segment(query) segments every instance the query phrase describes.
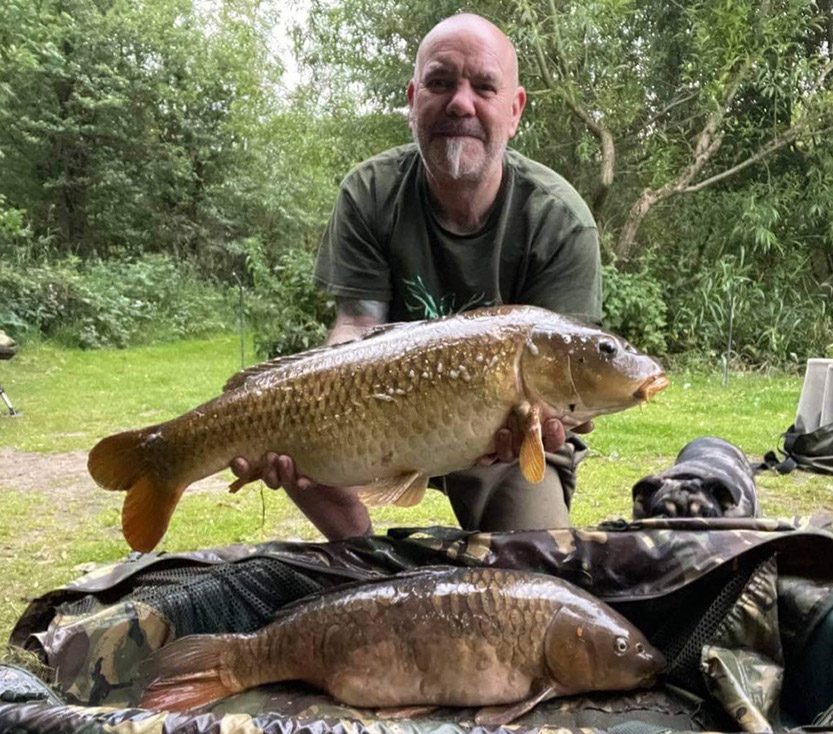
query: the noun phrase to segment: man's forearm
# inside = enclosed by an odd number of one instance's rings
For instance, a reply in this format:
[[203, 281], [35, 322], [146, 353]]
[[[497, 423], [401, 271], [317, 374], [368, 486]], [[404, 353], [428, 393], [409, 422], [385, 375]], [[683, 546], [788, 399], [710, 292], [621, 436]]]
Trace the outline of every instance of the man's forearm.
[[388, 312], [388, 303], [379, 301], [336, 297], [336, 321], [327, 338], [326, 344], [330, 345], [352, 340], [360, 337], [371, 328], [387, 322]]

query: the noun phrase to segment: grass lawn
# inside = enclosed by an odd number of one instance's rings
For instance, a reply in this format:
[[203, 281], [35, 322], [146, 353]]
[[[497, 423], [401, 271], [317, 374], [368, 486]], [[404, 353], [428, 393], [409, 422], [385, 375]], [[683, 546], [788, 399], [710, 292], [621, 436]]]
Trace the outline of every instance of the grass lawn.
[[[0, 363], [0, 380], [23, 417], [0, 419], [0, 566], [4, 583], [0, 589], [0, 634], [4, 639], [31, 598], [80, 575], [84, 564], [119, 560], [129, 551], [120, 531], [121, 494], [99, 490], [85, 472], [85, 454], [99, 438], [119, 430], [138, 427], [173, 417], [216, 395], [227, 377], [240, 367], [239, 341], [235, 335], [220, 335], [214, 338], [126, 350], [70, 351], [43, 345], [25, 349], [13, 360]], [[592, 451], [579, 469], [579, 485], [571, 515], [576, 526], [630, 514], [630, 488], [637, 479], [670, 464], [682, 445], [699, 435], [716, 435], [728, 439], [756, 458], [777, 445], [780, 433], [794, 420], [802, 378], [736, 373], [725, 390], [720, 375], [671, 374], [672, 386], [646, 407], [599, 419], [596, 430], [587, 439]], [[218, 479], [206, 479], [185, 495], [159, 550], [173, 551], [241, 542], [254, 543], [276, 538], [316, 539], [321, 537], [282, 494], [253, 485], [232, 496], [222, 488], [233, 477], [227, 472]], [[765, 474], [758, 479], [765, 514], [785, 516], [833, 507], [833, 478], [797, 473], [783, 477]], [[456, 524], [444, 496], [430, 491], [426, 500], [416, 508], [380, 508], [372, 511], [377, 532], [396, 525]]]

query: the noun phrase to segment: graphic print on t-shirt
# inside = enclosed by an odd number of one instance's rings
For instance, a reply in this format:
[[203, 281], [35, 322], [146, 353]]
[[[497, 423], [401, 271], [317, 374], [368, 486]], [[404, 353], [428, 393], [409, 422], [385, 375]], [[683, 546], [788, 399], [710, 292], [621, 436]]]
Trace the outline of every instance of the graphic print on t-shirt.
[[448, 292], [437, 300], [424, 283], [421, 276], [417, 275], [413, 280], [403, 280], [406, 290], [406, 306], [411, 314], [420, 319], [433, 319], [477, 308], [496, 305], [494, 299], [486, 299], [484, 292], [474, 295], [459, 307], [455, 306], [456, 294]]

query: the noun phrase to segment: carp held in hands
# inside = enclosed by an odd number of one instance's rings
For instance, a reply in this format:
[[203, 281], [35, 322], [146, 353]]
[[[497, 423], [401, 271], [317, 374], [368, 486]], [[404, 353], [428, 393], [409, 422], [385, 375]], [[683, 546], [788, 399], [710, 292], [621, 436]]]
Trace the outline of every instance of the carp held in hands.
[[[372, 504], [414, 505], [422, 500], [429, 478], [473, 466], [479, 457], [494, 451], [495, 434], [514, 412], [523, 434], [519, 460], [524, 478], [535, 483], [543, 478], [545, 457], [541, 434], [541, 409], [559, 418], [569, 429], [600, 415], [638, 405], [669, 384], [661, 364], [616, 335], [540, 308], [527, 306], [500, 306], [474, 310], [437, 320], [383, 325], [357, 340], [273, 360], [238, 373], [226, 383], [223, 394], [177, 418], [142, 429], [126, 431], [101, 440], [90, 452], [87, 468], [95, 481], [106, 489], [127, 491], [122, 514], [123, 535], [134, 550], [151, 551], [163, 536], [182, 493], [192, 483], [228, 467], [232, 459], [241, 455], [253, 463], [268, 451], [292, 456], [298, 472], [323, 485], [360, 486], [360, 497]], [[240, 479], [229, 486], [234, 492], [244, 484]]]
[[177, 711], [193, 708], [265, 683], [300, 680], [324, 690], [347, 706], [382, 708], [381, 717], [414, 717], [440, 706], [477, 706], [476, 723], [494, 727], [509, 723], [547, 699], [587, 692], [627, 690], [652, 686], [666, 661], [633, 624], [607, 605], [565, 580], [538, 573], [487, 568], [441, 568], [420, 570], [322, 592], [280, 610], [275, 621], [254, 633], [194, 635], [175, 640], [153, 654], [151, 681], [141, 701], [142, 708]]

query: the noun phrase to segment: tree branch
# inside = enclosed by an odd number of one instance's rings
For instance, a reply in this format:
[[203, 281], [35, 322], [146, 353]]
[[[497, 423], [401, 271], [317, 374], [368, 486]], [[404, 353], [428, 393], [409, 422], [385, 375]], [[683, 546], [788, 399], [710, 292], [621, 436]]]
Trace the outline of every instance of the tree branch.
[[613, 137], [609, 130], [603, 125], [597, 122], [583, 106], [564, 88], [555, 81], [550, 72], [546, 57], [536, 29], [533, 25], [533, 47], [537, 63], [545, 84], [562, 99], [573, 114], [582, 121], [595, 137], [599, 140], [601, 148], [600, 185], [593, 201], [593, 212], [597, 219], [608, 196], [614, 179], [615, 161], [615, 147]]
[[719, 181], [732, 175], [761, 160], [770, 154], [805, 135], [818, 135], [833, 131], [833, 126], [819, 130], [809, 130], [802, 126], [790, 128], [779, 136], [771, 141], [760, 150], [740, 163], [722, 172], [702, 181], [697, 184], [680, 189], [679, 193], [691, 193], [699, 191]]
[[[681, 193], [689, 193], [698, 191], [718, 181], [728, 177], [759, 161], [773, 152], [791, 143], [798, 138], [808, 134], [822, 134], [832, 128], [826, 128], [822, 130], [809, 130], [805, 121], [800, 121], [772, 140], [757, 152], [738, 164], [697, 184], [682, 187], [676, 190]], [[808, 97], [812, 98], [823, 85], [826, 78], [833, 70], [833, 59], [823, 66], [817, 79], [808, 91]], [[737, 92], [736, 86], [731, 96]]]
[[699, 90], [683, 96], [676, 98], [641, 124], [635, 123], [626, 131], [625, 135], [630, 136], [641, 130], [646, 130], [663, 117], [674, 108], [694, 98], [699, 94]]

